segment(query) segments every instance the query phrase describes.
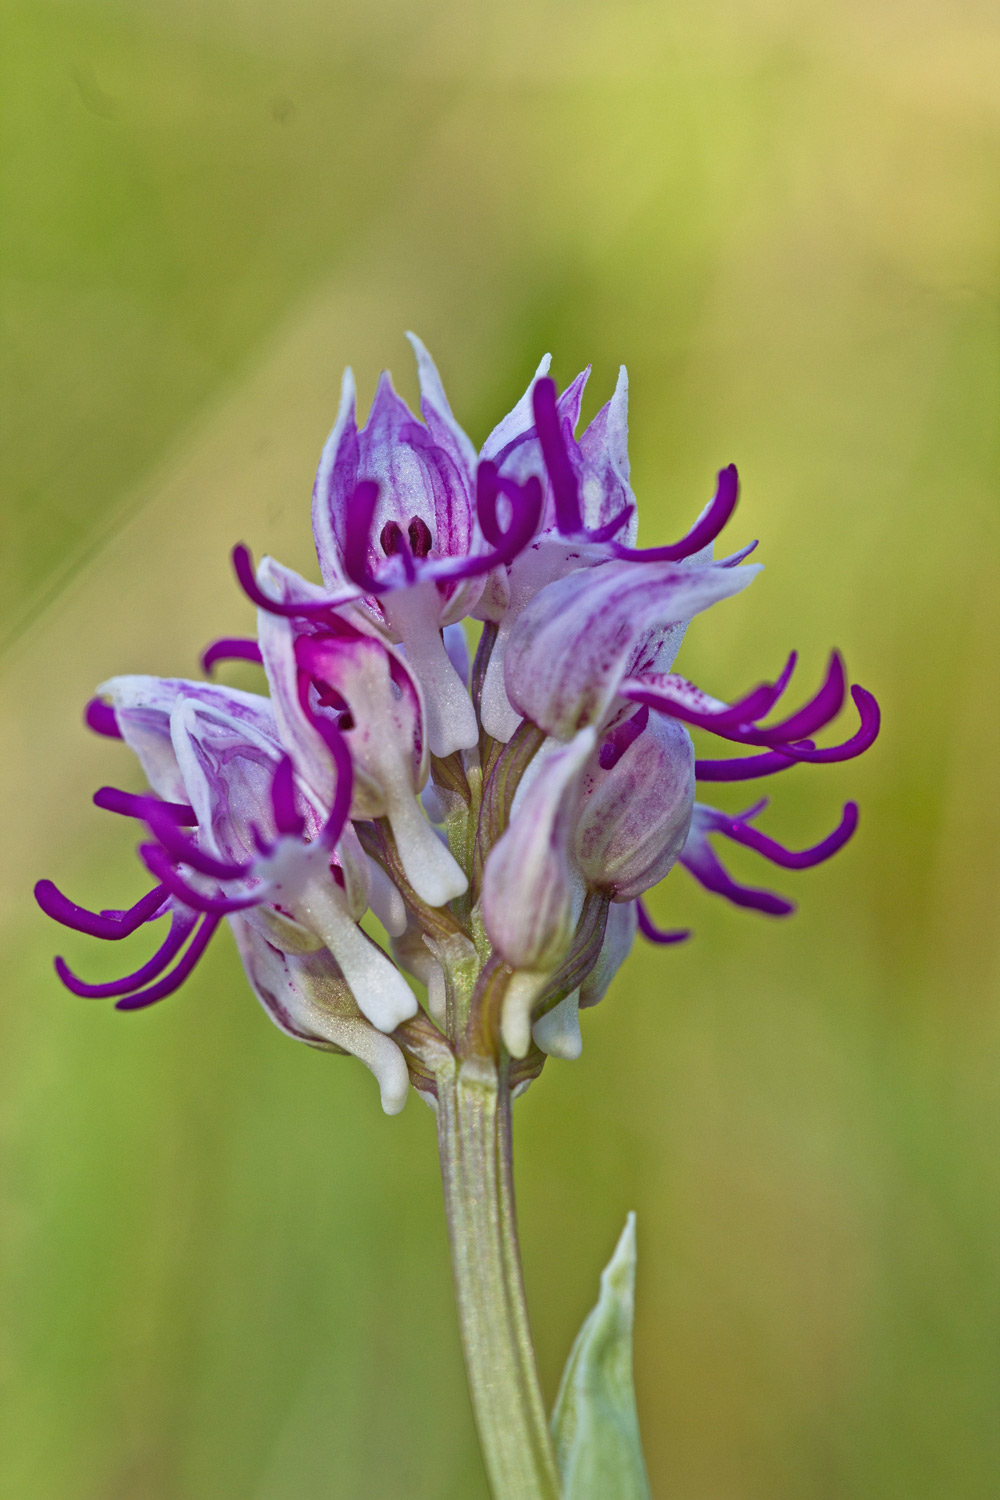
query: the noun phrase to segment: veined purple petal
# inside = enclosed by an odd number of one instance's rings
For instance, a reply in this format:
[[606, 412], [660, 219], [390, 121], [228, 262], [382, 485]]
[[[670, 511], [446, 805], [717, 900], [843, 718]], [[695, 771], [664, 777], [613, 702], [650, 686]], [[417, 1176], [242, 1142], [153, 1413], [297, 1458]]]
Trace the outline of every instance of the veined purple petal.
[[157, 982], [116, 1002], [116, 1009], [128, 1011], [141, 1009], [175, 992], [188, 977], [200, 959], [217, 927], [220, 919], [216, 916], [206, 916], [195, 933], [187, 949], [173, 970]]
[[170, 930], [166, 939], [151, 957], [136, 971], [119, 979], [97, 984], [86, 983], [75, 976], [61, 957], [56, 957], [53, 964], [61, 981], [72, 993], [84, 998], [105, 998], [127, 994], [140, 988], [145, 983], [158, 977], [182, 948], [198, 919], [195, 912], [174, 910]]
[[662, 929], [653, 922], [642, 900], [637, 901], [637, 910], [638, 928], [643, 937], [652, 943], [659, 945], [669, 945], [681, 943], [692, 937], [691, 929]]
[[856, 803], [848, 802], [844, 807], [841, 820], [836, 829], [816, 844], [802, 851], [793, 851], [747, 824], [742, 817], [735, 818], [725, 827], [719, 828], [727, 837], [754, 850], [783, 868], [794, 869], [810, 868], [829, 859], [843, 847], [853, 835], [858, 825], [858, 808]]
[[277, 764], [271, 784], [271, 799], [276, 829], [281, 834], [301, 837], [305, 830], [305, 821], [296, 808], [293, 763], [290, 756], [286, 755]]
[[37, 882], [34, 891], [35, 899], [45, 914], [64, 925], [90, 935], [113, 941], [128, 936], [157, 914], [169, 895], [166, 883], [159, 883], [131, 907], [110, 916], [104, 913], [95, 913], [72, 902], [60, 892], [51, 880], [44, 879]]
[[687, 534], [674, 544], [646, 549], [637, 549], [614, 545], [615, 556], [640, 561], [680, 561], [693, 555], [714, 541], [727, 523], [736, 507], [739, 493], [738, 474], [735, 465], [731, 464], [719, 471], [715, 495], [704, 513]]
[[114, 709], [100, 698], [94, 697], [87, 702], [84, 711], [84, 723], [94, 732], [105, 737], [122, 739], [122, 734], [117, 722]]
[[223, 637], [211, 642], [202, 654], [200, 660], [203, 671], [210, 673], [217, 662], [229, 660], [242, 660], [261, 665], [262, 659], [259, 646], [255, 640], [248, 638]]
[[193, 809], [188, 804], [166, 801], [147, 795], [129, 793], [106, 785], [95, 792], [92, 799], [96, 807], [126, 816], [147, 820], [147, 809], [154, 806], [162, 816], [171, 818], [178, 825], [193, 826], [198, 823]]
[[600, 722], [643, 656], [676, 625], [749, 584], [758, 570], [752, 566], [728, 571], [713, 564], [691, 565], [611, 561], [592, 568], [580, 568], [546, 585], [519, 615], [506, 647], [504, 669], [507, 697], [516, 711], [558, 738], [567, 739], [583, 724]]
[[623, 365], [619, 371], [614, 393], [585, 429], [578, 444], [583, 525], [591, 542], [601, 544], [614, 540], [626, 545], [634, 545], [637, 531], [635, 498], [630, 483], [627, 410], [628, 400], [628, 376]]

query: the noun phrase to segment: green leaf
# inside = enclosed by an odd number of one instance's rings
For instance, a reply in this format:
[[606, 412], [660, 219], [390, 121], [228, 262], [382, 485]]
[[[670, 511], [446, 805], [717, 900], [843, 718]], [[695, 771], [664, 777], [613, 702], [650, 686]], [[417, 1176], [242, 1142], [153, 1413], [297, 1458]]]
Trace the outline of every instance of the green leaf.
[[552, 1418], [552, 1430], [562, 1479], [564, 1500], [651, 1500], [635, 1405], [632, 1360], [636, 1250], [634, 1213], [630, 1213], [612, 1258], [602, 1274], [599, 1300], [585, 1321], [574, 1344], [563, 1375]]

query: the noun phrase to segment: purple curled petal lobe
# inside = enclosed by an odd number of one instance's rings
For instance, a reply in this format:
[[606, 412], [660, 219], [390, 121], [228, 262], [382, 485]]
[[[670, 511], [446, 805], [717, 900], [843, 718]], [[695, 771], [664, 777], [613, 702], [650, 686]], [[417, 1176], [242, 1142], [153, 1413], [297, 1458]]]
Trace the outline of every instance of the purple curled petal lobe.
[[833, 857], [850, 839], [856, 831], [859, 817], [857, 804], [849, 801], [844, 807], [840, 823], [830, 834], [813, 846], [801, 851], [790, 850], [772, 838], [747, 824], [743, 818], [737, 818], [718, 830], [734, 841], [754, 850], [775, 864], [788, 869], [804, 869], [813, 867]]
[[578, 479], [571, 461], [568, 446], [562, 431], [557, 403], [555, 383], [548, 376], [535, 381], [532, 391], [532, 404], [537, 437], [553, 494], [557, 529], [565, 536], [574, 536], [582, 530], [582, 517]]
[[744, 886], [733, 880], [705, 839], [689, 840], [678, 860], [706, 890], [722, 896], [735, 905], [774, 916], [790, 915], [795, 909], [794, 904], [776, 893], [766, 890]]
[[380, 586], [378, 580], [371, 572], [368, 559], [372, 526], [379, 495], [379, 486], [374, 480], [362, 480], [352, 491], [347, 501], [344, 525], [344, 545], [343, 566], [348, 577], [362, 593], [371, 594], [378, 592]]
[[243, 880], [252, 872], [252, 865], [247, 862], [240, 863], [219, 859], [197, 846], [177, 825], [168, 815], [161, 815], [151, 806], [145, 820], [173, 863], [183, 863], [200, 873], [221, 881]]
[[600, 768], [605, 771], [613, 769], [629, 747], [646, 729], [649, 718], [649, 707], [642, 704], [637, 711], [611, 729], [605, 736], [601, 744], [598, 758]]
[[122, 735], [113, 707], [98, 697], [94, 697], [87, 702], [84, 711], [84, 722], [91, 731], [104, 737], [121, 739]]
[[718, 560], [718, 566], [733, 567], [746, 560], [759, 547], [759, 541], [754, 539], [733, 553]]
[[328, 598], [295, 600], [276, 600], [262, 590], [257, 582], [251, 553], [245, 545], [241, 543], [233, 547], [232, 558], [235, 573], [242, 589], [253, 604], [269, 613], [291, 618], [325, 618], [330, 611], [361, 596], [357, 587], [347, 587]]
[[172, 916], [171, 926], [167, 938], [150, 958], [134, 972], [119, 979], [97, 984], [87, 983], [76, 977], [61, 957], [54, 959], [55, 969], [62, 983], [75, 995], [85, 998], [106, 998], [124, 995], [139, 989], [146, 983], [159, 977], [184, 945], [198, 919], [193, 911], [175, 911]]
[[756, 729], [755, 742], [764, 745], [777, 745], [800, 739], [823, 728], [841, 711], [846, 693], [846, 676], [842, 657], [839, 652], [833, 652], [824, 682], [812, 699], [798, 711], [776, 725]]
[[[797, 762], [786, 754], [778, 751], [766, 751], [758, 755], [717, 759], [697, 759], [695, 763], [695, 775], [697, 780], [712, 782], [740, 782], [759, 778], [790, 769]], [[812, 741], [801, 742], [804, 747], [812, 748]]]
[[682, 721], [721, 734], [727, 729], [741, 730], [769, 712], [785, 692], [797, 660], [797, 654], [792, 652], [776, 682], [759, 685], [731, 704], [711, 698], [693, 684], [675, 674], [650, 674], [627, 681], [622, 686], [622, 694], [630, 700], [656, 709]]
[[130, 935], [146, 922], [152, 920], [159, 912], [169, 894], [165, 883], [159, 883], [131, 907], [110, 916], [104, 913], [95, 913], [72, 902], [59, 891], [52, 881], [44, 879], [37, 882], [34, 888], [35, 899], [45, 914], [63, 925], [90, 935], [113, 941]]
[[145, 864], [177, 900], [197, 911], [219, 916], [247, 909], [260, 903], [260, 894], [234, 897], [208, 895], [192, 887], [174, 867], [166, 851], [158, 844], [142, 844], [138, 851]]
[[193, 809], [188, 804], [166, 801], [147, 795], [129, 793], [117, 788], [106, 786], [95, 791], [92, 800], [97, 807], [122, 815], [147, 820], [147, 812], [150, 807], [156, 808], [160, 815], [181, 826], [193, 826], [198, 823]]
[[[541, 520], [544, 498], [540, 481], [532, 475], [522, 484], [500, 475], [490, 460], [483, 460], [477, 471], [477, 505], [483, 536], [490, 545], [488, 551], [463, 557], [430, 559], [421, 570], [421, 575], [442, 583], [477, 577], [509, 564], [527, 548], [536, 535]], [[511, 509], [510, 523], [505, 530], [500, 524], [496, 503], [501, 493], [509, 500]]]
[[607, 523], [589, 530], [587, 534], [587, 540], [594, 544], [603, 544], [612, 540], [631, 520], [636, 508], [631, 504], [627, 504], [614, 516]]
[[881, 724], [881, 715], [878, 703], [873, 694], [859, 685], [853, 685], [850, 691], [861, 721], [858, 730], [847, 740], [838, 745], [818, 748], [809, 740], [782, 746], [780, 753], [789, 757], [794, 762], [832, 764], [855, 758], [870, 748], [879, 735]]
[[872, 694], [856, 684], [850, 691], [861, 721], [856, 733], [840, 745], [817, 748], [812, 739], [800, 737], [825, 727], [840, 710], [844, 697], [845, 675], [841, 656], [834, 652], [822, 687], [804, 707], [776, 725], [762, 727], [755, 721], [772, 706], [787, 685], [795, 653], [776, 684], [756, 689], [733, 706], [710, 699], [680, 678], [663, 674], [632, 678], [622, 683], [621, 694], [631, 701], [644, 704], [736, 743], [767, 748], [770, 754], [752, 758], [699, 762], [699, 774], [704, 780], [737, 781], [774, 773], [785, 768], [782, 762], [833, 763], [854, 758], [867, 750], [877, 737], [880, 729], [880, 709]]
[[707, 509], [687, 534], [674, 544], [648, 549], [637, 549], [614, 545], [615, 556], [625, 559], [641, 561], [680, 561], [692, 556], [713, 542], [728, 522], [736, 507], [739, 494], [739, 482], [736, 466], [731, 464], [719, 471], [715, 494]]
[[657, 945], [674, 945], [689, 940], [692, 935], [691, 929], [662, 929], [653, 921], [648, 912], [643, 901], [639, 898], [637, 905], [638, 930], [647, 941]]
[[139, 990], [116, 1002], [116, 1009], [126, 1011], [142, 1009], [176, 991], [190, 975], [204, 952], [219, 923], [218, 916], [205, 916], [177, 965], [169, 973], [147, 988]]
[[[333, 799], [327, 819], [320, 836], [330, 847], [338, 841], [348, 818], [353, 797], [354, 774], [351, 754], [343, 734], [331, 720], [314, 712], [309, 700], [310, 675], [307, 667], [298, 675], [298, 697], [301, 710], [313, 728], [320, 736], [329, 752], [335, 768], [335, 783]], [[302, 656], [296, 641], [296, 661]]]
[[255, 640], [248, 638], [224, 637], [211, 642], [201, 655], [200, 662], [203, 672], [210, 673], [217, 661], [242, 660], [258, 664], [262, 663], [260, 648]]
[[305, 821], [296, 808], [293, 764], [290, 756], [286, 755], [277, 763], [271, 785], [271, 799], [275, 825], [279, 834], [301, 837], [305, 830]]

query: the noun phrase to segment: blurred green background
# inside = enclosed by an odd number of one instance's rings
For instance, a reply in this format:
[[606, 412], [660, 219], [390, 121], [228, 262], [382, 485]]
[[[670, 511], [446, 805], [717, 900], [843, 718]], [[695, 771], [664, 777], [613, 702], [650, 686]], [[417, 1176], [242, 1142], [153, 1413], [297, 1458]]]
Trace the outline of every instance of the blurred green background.
[[123, 670], [191, 674], [203, 641], [252, 623], [229, 574], [228, 547], [238, 538], [311, 571], [308, 490], [347, 361], [368, 397], [384, 364], [415, 394], [403, 328], [416, 328], [439, 360], [458, 416], [479, 439], [520, 393], [546, 347], [562, 382], [593, 359], [594, 411], [624, 360], [631, 371], [633, 468], [646, 543], [676, 536], [703, 505], [718, 465], [735, 459], [745, 487], [731, 542], [761, 536], [765, 575], [691, 631], [680, 665], [713, 692], [734, 694], [800, 648], [805, 688], [835, 643], [885, 705], [885, 735], [866, 761], [782, 777], [769, 827], [794, 842], [821, 836], [848, 795], [863, 804], [859, 838], [833, 865], [780, 882], [802, 905], [786, 924], [723, 908], [677, 872], [653, 900], [657, 915], [698, 929], [683, 951], [637, 950], [606, 1003], [586, 1016], [583, 1059], [550, 1066], [517, 1109], [517, 1154], [528, 1289], [548, 1396], [629, 1207], [640, 1213], [638, 1392], [653, 1485], [658, 1500], [989, 1500], [1000, 1494], [1000, 1057], [997, 992], [998, 260], [1000, 216], [1000, 24], [986, 0], [708, 0], [581, 0], [370, 0], [365, 6], [265, 0], [6, 0], [3, 74], [4, 447], [2, 920], [7, 981], [0, 1021], [3, 1299], [0, 1494], [13, 1500], [469, 1500], [486, 1495], [460, 1368], [430, 1114], [417, 1100], [387, 1121], [365, 1070], [283, 1040], [248, 996], [227, 937], [172, 1001], [132, 1018], [64, 994], [49, 967], [56, 946], [89, 975], [119, 962], [45, 924], [26, 894], [41, 873], [91, 905], [125, 904], [142, 888], [127, 828], [88, 805], [98, 783], [137, 784], [123, 750], [83, 734], [78, 709], [100, 679]]

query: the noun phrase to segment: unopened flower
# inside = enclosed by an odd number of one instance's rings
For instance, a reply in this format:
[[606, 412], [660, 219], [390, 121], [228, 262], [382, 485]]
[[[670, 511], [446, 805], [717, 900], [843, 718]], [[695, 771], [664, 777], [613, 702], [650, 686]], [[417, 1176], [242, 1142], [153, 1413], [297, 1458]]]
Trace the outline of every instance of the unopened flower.
[[[433, 1099], [437, 1067], [480, 1053], [509, 1064], [511, 1087], [520, 1090], [549, 1056], [575, 1057], [581, 1047], [580, 1012], [604, 996], [637, 935], [668, 946], [689, 934], [656, 926], [641, 899], [678, 864], [713, 894], [774, 916], [793, 909], [785, 896], [735, 882], [722, 860], [719, 841], [736, 842], [788, 870], [829, 859], [854, 834], [858, 809], [849, 802], [832, 834], [797, 853], [757, 827], [764, 802], [734, 815], [695, 799], [701, 785], [759, 779], [806, 764], [843, 762], [865, 751], [879, 732], [879, 711], [871, 693], [851, 687], [859, 727], [837, 745], [815, 743], [847, 701], [845, 666], [835, 652], [819, 689], [798, 709], [782, 711], [797, 661], [731, 703], [709, 695], [673, 670], [691, 619], [746, 588], [759, 571], [746, 548], [716, 561], [712, 547], [738, 501], [737, 470], [723, 467], [710, 502], [679, 541], [640, 550], [627, 449], [627, 382], [623, 370], [610, 400], [576, 438], [586, 371], [559, 395], [543, 361], [525, 393], [477, 451], [456, 421], [431, 356], [414, 338], [421, 392], [419, 420], [383, 377], [360, 430], [350, 372], [315, 481], [312, 520], [322, 584], [311, 583], [266, 557], [256, 570], [244, 546], [233, 552], [238, 579], [259, 610], [257, 640], [226, 638], [207, 649], [206, 671], [229, 656], [262, 664], [267, 696], [179, 680], [112, 678], [86, 712], [92, 729], [123, 738], [139, 758], [151, 791], [138, 795], [102, 788], [98, 804], [139, 819], [150, 831], [140, 853], [156, 884], [128, 910], [86, 913], [45, 880], [36, 889], [43, 909], [67, 925], [113, 940], [152, 922], [170, 921], [159, 950], [131, 976], [89, 985], [57, 960], [58, 973], [72, 990], [138, 1010], [178, 988], [226, 916], [254, 991], [287, 1034], [359, 1057], [376, 1073], [387, 1110], [401, 1108], [409, 1080]], [[696, 757], [691, 733], [710, 733], [738, 750], [719, 758]], [[481, 631], [470, 669], [463, 631], [468, 621]], [[403, 971], [427, 988], [423, 1010]]]

